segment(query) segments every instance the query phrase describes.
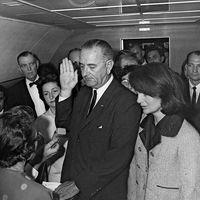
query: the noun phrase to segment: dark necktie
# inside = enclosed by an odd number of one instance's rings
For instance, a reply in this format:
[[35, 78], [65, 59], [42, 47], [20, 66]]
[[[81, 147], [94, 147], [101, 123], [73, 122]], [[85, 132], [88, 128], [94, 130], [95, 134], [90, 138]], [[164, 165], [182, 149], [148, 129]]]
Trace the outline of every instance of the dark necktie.
[[34, 84], [37, 85], [36, 82], [32, 82], [28, 84], [30, 85], [28, 86], [32, 87]]
[[191, 89], [193, 89], [192, 100], [192, 106], [195, 106], [196, 104], [196, 87], [195, 86]]
[[90, 114], [95, 104], [97, 96], [97, 91], [95, 90], [93, 90], [93, 94], [92, 98], [88, 112], [88, 116]]

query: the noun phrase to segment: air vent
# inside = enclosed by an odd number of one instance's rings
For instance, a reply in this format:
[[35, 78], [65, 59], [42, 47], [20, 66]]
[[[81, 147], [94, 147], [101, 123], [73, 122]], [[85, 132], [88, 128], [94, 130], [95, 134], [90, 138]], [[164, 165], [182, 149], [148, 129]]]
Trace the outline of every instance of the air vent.
[[149, 12], [156, 12], [169, 11], [169, 0], [159, 0], [159, 3], [158, 0], [127, 0], [122, 0], [122, 5], [126, 6], [127, 5], [136, 4], [137, 2], [138, 1], [140, 3], [140, 7], [122, 7], [122, 13], [126, 14], [127, 13], [131, 13], [144, 12], [142, 13]]

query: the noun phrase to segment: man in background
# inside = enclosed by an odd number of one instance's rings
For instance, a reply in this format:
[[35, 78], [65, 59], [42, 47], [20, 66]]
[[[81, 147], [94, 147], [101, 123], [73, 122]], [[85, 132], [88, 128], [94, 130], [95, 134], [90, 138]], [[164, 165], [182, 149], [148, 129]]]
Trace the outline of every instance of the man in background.
[[145, 55], [147, 63], [151, 63], [154, 62], [159, 63], [163, 63], [165, 59], [165, 57], [163, 53], [162, 49], [154, 45], [150, 45], [152, 46], [147, 47]]
[[46, 110], [44, 102], [40, 99], [38, 89], [36, 83], [36, 82], [39, 78], [37, 72], [39, 65], [39, 60], [37, 56], [33, 53], [29, 51], [24, 51], [18, 55], [17, 60], [19, 66], [19, 70], [23, 73], [24, 78], [8, 89], [7, 94], [6, 104], [7, 108], [8, 109], [14, 106], [21, 105], [26, 105], [31, 107], [35, 112], [35, 116], [39, 116], [45, 112]]
[[138, 60], [138, 64], [141, 65], [147, 64], [146, 63], [146, 61], [144, 55], [145, 54], [143, 49], [142, 48], [140, 44], [136, 43], [132, 45], [129, 49], [133, 54], [135, 54]]
[[68, 59], [71, 60], [73, 64], [75, 63], [79, 64], [80, 60], [80, 55], [81, 49], [79, 48], [74, 48], [70, 50], [68, 54]]
[[199, 123], [200, 117], [200, 96], [199, 98], [200, 90], [200, 50], [189, 52], [186, 59], [186, 63], [184, 63], [183, 68], [183, 73], [185, 77], [186, 94], [186, 96], [189, 106], [191, 106], [191, 114], [189, 111], [188, 116], [188, 120], [192, 122], [198, 130], [199, 131], [200, 131], [200, 127]]

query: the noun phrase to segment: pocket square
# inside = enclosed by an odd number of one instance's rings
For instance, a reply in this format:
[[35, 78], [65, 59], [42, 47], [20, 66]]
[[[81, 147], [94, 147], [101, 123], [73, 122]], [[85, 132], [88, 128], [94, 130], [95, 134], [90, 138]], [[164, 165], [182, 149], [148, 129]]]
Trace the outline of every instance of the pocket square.
[[101, 129], [104, 127], [101, 125], [96, 128]]

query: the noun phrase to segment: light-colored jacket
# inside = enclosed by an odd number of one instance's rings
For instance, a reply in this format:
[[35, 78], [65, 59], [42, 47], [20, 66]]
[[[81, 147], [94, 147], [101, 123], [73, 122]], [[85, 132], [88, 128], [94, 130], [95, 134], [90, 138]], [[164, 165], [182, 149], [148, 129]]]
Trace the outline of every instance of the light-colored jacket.
[[200, 189], [199, 185], [200, 175], [200, 138], [199, 134], [185, 119], [176, 137], [169, 137], [161, 136], [161, 143], [151, 149], [148, 157], [147, 152], [139, 135], [138, 136], [135, 148], [135, 154], [131, 163], [130, 168], [130, 172], [128, 182], [128, 200], [200, 200]]

